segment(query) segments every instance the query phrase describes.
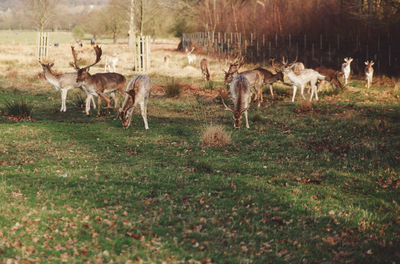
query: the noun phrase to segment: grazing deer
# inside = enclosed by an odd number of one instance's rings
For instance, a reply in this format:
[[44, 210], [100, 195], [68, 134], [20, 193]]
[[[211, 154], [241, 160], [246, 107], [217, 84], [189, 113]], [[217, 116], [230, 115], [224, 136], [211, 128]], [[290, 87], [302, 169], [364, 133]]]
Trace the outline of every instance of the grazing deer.
[[119, 110], [119, 116], [122, 121], [122, 126], [126, 129], [130, 126], [133, 112], [135, 106], [139, 104], [141, 109], [141, 114], [144, 121], [145, 129], [149, 129], [147, 119], [147, 105], [151, 90], [152, 86], [150, 78], [146, 75], [139, 75], [132, 79], [128, 84], [125, 91], [126, 92], [124, 101], [122, 106]]
[[[88, 66], [81, 68], [77, 65], [77, 55], [75, 50], [73, 46], [71, 46], [72, 53], [74, 60], [73, 65], [77, 72], [77, 82], [82, 82], [82, 86], [85, 91], [90, 94], [98, 97], [98, 115], [100, 115], [101, 99], [103, 99], [107, 104], [107, 108], [112, 108], [116, 109], [118, 106], [118, 101], [115, 92], [118, 91], [123, 97], [124, 93], [124, 88], [126, 83], [126, 79], [123, 75], [116, 73], [97, 73], [92, 76], [89, 72], [90, 68], [101, 60], [102, 50], [97, 44], [94, 48], [96, 54], [96, 58], [95, 62]], [[106, 97], [105, 93], [110, 93], [114, 100], [114, 107], [112, 107], [110, 103], [111, 101]], [[86, 114], [89, 115], [90, 108], [90, 104], [86, 103]]]
[[345, 85], [349, 84], [348, 83], [348, 80], [351, 72], [351, 68], [350, 65], [353, 60], [353, 58], [349, 57], [348, 59], [347, 57], [345, 58], [344, 59], [345, 62], [342, 65], [342, 71], [344, 78]]
[[365, 87], [367, 87], [369, 89], [371, 87], [374, 71], [373, 67], [374, 63], [373, 61], [366, 61], [365, 64], [366, 65], [365, 69], [366, 83]]
[[243, 58], [240, 58], [231, 63], [228, 72], [224, 71], [225, 74], [224, 81], [225, 84], [230, 84], [234, 78], [238, 75], [244, 76], [254, 88], [254, 95], [255, 93], [258, 104], [257, 102], [257, 107], [260, 107], [261, 103], [262, 101], [263, 103], [262, 90], [263, 75], [260, 71], [256, 70], [250, 70], [238, 73], [239, 68], [243, 65]]
[[339, 78], [340, 72], [337, 71], [332, 69], [327, 68], [320, 66], [322, 67], [319, 67], [315, 68], [315, 70], [326, 77], [325, 80], [336, 86], [337, 88], [344, 89], [344, 85], [340, 82]]
[[113, 56], [105, 56], [105, 67], [104, 71], [107, 72], [116, 72], [116, 67], [119, 60], [119, 59], [116, 53], [114, 53]]
[[296, 74], [291, 67], [287, 67], [286, 69], [285, 67], [284, 73], [289, 79], [293, 84], [293, 93], [292, 102], [294, 102], [295, 97], [298, 86], [301, 90], [301, 95], [305, 100], [304, 93], [304, 88], [307, 83], [311, 83], [311, 92], [310, 101], [311, 103], [314, 93], [315, 93], [316, 100], [318, 101], [317, 87], [316, 83], [317, 85], [318, 80], [324, 80], [325, 78], [326, 77], [320, 74], [316, 71], [311, 69], [306, 69], [302, 70]]
[[[61, 91], [61, 102], [62, 100], [60, 112], [66, 112], [67, 108], [66, 107], [66, 100], [68, 91], [75, 88], [82, 88], [82, 83], [77, 82], [77, 73], [71, 73], [57, 74], [52, 71], [52, 67], [54, 66], [54, 63], [43, 63], [39, 61], [43, 69], [44, 75], [47, 81], [55, 87], [57, 91]], [[92, 102], [95, 109], [96, 107], [93, 97], [87, 93], [86, 105]]]
[[191, 65], [189, 64], [194, 64], [196, 60], [196, 55], [191, 53], [194, 51], [194, 47], [190, 50], [192, 51], [187, 51], [187, 56], [188, 64]]
[[[253, 69], [259, 71], [263, 76], [263, 84], [269, 84], [270, 92], [272, 97], [274, 97], [273, 89], [272, 84], [278, 81], [282, 81], [280, 82], [284, 83], [284, 76], [282, 72], [280, 71], [279, 71], [275, 74], [263, 68], [259, 67], [255, 69]], [[261, 99], [262, 97], [262, 89], [260, 89], [261, 95]]]
[[208, 68], [208, 62], [206, 58], [203, 58], [200, 63], [200, 67], [202, 72], [202, 74], [206, 81], [209, 81], [210, 79], [210, 74]]
[[226, 110], [233, 112], [234, 128], [240, 128], [242, 120], [243, 113], [245, 114], [246, 128], [249, 128], [248, 115], [247, 111], [250, 105], [251, 96], [250, 95], [250, 84], [246, 77], [240, 75], [235, 76], [230, 84], [230, 91], [234, 105], [233, 109], [227, 106], [224, 101], [222, 95], [221, 98]]

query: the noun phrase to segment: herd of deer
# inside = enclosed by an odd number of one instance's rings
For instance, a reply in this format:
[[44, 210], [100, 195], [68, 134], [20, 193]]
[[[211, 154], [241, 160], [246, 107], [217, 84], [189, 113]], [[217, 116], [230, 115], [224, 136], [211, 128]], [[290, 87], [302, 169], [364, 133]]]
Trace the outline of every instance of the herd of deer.
[[[147, 114], [147, 105], [152, 86], [150, 78], [146, 75], [138, 75], [126, 85], [126, 78], [122, 75], [115, 72], [118, 59], [117, 55], [106, 57], [105, 73], [89, 74], [89, 69], [101, 60], [102, 52], [101, 48], [96, 45], [94, 49], [96, 56], [95, 62], [88, 66], [82, 68], [78, 66], [78, 56], [75, 48], [71, 46], [73, 61], [72, 65], [77, 72], [58, 74], [52, 70], [54, 63], [41, 63], [45, 77], [61, 94], [61, 112], [66, 112], [66, 100], [68, 91], [77, 88], [82, 89], [86, 94], [85, 113], [89, 116], [91, 104], [95, 110], [94, 96], [98, 98], [98, 114], [100, 114], [101, 99], [107, 103], [107, 108], [112, 108], [118, 111], [118, 114], [124, 128], [129, 128], [134, 107], [139, 105], [146, 129], [148, 129]], [[304, 89], [308, 83], [311, 87], [310, 102], [314, 97], [318, 101], [318, 86], [321, 81], [325, 80], [342, 89], [347, 85], [351, 70], [350, 65], [352, 58], [345, 58], [342, 67], [341, 73], [335, 70], [322, 67], [314, 69], [306, 69], [303, 63], [295, 61], [289, 64], [283, 57], [281, 62], [270, 59], [275, 72], [273, 72], [260, 67], [250, 70], [239, 72], [240, 67], [244, 64], [243, 57], [237, 57], [230, 64], [228, 71], [225, 71], [225, 84], [229, 85], [234, 107], [228, 107], [221, 96], [225, 109], [233, 112], [234, 127], [238, 129], [241, 125], [243, 112], [245, 116], [246, 127], [249, 128], [247, 111], [253, 94], [259, 108], [263, 100], [262, 89], [265, 84], [269, 85], [271, 96], [274, 97], [272, 84], [279, 81], [285, 84], [284, 75], [289, 79], [293, 88], [292, 102], [294, 102], [297, 89], [300, 88], [301, 97], [305, 100]], [[373, 76], [373, 61], [365, 61], [366, 87], [370, 88]], [[210, 81], [210, 76], [207, 59], [203, 58], [200, 63], [200, 67], [205, 80]], [[186, 52], [189, 64], [195, 63], [196, 58], [192, 50]], [[117, 91], [124, 99], [122, 106], [118, 107]], [[342, 72], [344, 79], [344, 85], [340, 82], [339, 77]], [[111, 105], [111, 100], [105, 95], [109, 93], [114, 102], [114, 106]], [[164, 61], [167, 65], [170, 57], [164, 57]]]
[[[72, 89], [79, 88], [83, 90], [86, 94], [86, 102], [85, 109], [86, 115], [89, 115], [91, 103], [95, 109], [96, 107], [93, 96], [98, 97], [98, 114], [100, 114], [101, 99], [107, 103], [107, 108], [111, 108], [116, 109], [121, 120], [124, 128], [128, 128], [130, 125], [133, 111], [135, 106], [139, 105], [146, 129], [148, 129], [147, 114], [147, 104], [152, 86], [150, 78], [146, 75], [138, 75], [126, 85], [126, 78], [122, 75], [118, 73], [112, 72], [97, 73], [93, 75], [89, 73], [90, 68], [96, 64], [101, 60], [102, 52], [100, 46], [94, 46], [94, 50], [96, 54], [96, 58], [95, 62], [88, 66], [82, 68], [78, 66], [78, 55], [73, 45], [71, 49], [73, 57], [73, 66], [77, 72], [60, 74], [55, 73], [52, 69], [54, 63], [46, 63], [40, 62], [44, 71], [44, 75], [48, 82], [52, 84], [61, 94], [62, 103], [60, 111], [65, 113], [66, 109], [66, 99], [68, 91]], [[115, 55], [106, 60], [105, 71], [110, 69], [115, 70], [118, 59]], [[116, 91], [125, 98], [121, 108], [118, 108], [118, 99]], [[106, 94], [110, 94], [114, 102], [114, 106], [111, 105], [111, 101]]]
[[[297, 89], [300, 88], [300, 92], [303, 99], [305, 99], [304, 94], [304, 88], [309, 83], [311, 87], [310, 103], [314, 96], [318, 102], [318, 86], [321, 81], [326, 80], [342, 90], [347, 85], [351, 70], [350, 65], [352, 58], [345, 58], [343, 63], [341, 72], [331, 69], [323, 67], [319, 67], [314, 69], [306, 69], [303, 63], [295, 61], [289, 64], [283, 57], [281, 62], [275, 62], [274, 58], [270, 60], [275, 73], [260, 67], [250, 70], [244, 71], [239, 73], [239, 69], [243, 64], [243, 58], [236, 57], [230, 64], [228, 71], [225, 71], [225, 84], [230, 84], [230, 91], [234, 106], [233, 108], [227, 106], [224, 101], [221, 94], [222, 101], [226, 109], [233, 112], [234, 127], [239, 128], [241, 124], [242, 115], [245, 114], [246, 127], [249, 128], [247, 112], [253, 93], [257, 101], [258, 108], [263, 101], [262, 91], [265, 84], [269, 84], [270, 92], [272, 97], [274, 96], [272, 86], [273, 83], [280, 81], [285, 84], [284, 79], [284, 75], [288, 78], [293, 88], [292, 102], [294, 102]], [[373, 76], [373, 61], [365, 61], [366, 88], [370, 88]], [[202, 59], [201, 68], [207, 80], [209, 79], [209, 72], [204, 70], [206, 63]], [[345, 85], [340, 82], [339, 77], [343, 74]], [[253, 91], [250, 87], [254, 87]]]

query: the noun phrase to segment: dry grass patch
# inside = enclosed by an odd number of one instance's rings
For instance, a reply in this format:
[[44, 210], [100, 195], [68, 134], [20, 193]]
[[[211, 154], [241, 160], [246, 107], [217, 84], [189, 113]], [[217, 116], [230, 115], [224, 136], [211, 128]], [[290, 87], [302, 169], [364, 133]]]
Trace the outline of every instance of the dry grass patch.
[[307, 100], [302, 100], [301, 103], [297, 104], [296, 108], [294, 110], [295, 113], [305, 113], [313, 111], [313, 107], [311, 102]]
[[231, 135], [225, 131], [223, 127], [222, 126], [214, 125], [209, 125], [205, 130], [201, 137], [202, 145], [206, 147], [223, 147], [227, 145], [231, 144]]

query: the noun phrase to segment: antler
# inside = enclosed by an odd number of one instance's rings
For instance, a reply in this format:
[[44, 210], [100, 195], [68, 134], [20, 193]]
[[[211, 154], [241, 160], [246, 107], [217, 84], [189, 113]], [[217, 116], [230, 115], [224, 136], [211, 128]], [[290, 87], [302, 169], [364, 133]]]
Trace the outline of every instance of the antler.
[[73, 45], [72, 47], [71, 45], [71, 49], [74, 61], [72, 64], [73, 67], [77, 70], [79, 70], [80, 69], [78, 65], [77, 64], [77, 56], [76, 52]]
[[[91, 67], [98, 63], [101, 59], [102, 52], [101, 48], [97, 45], [93, 47], [95, 51], [96, 55], [96, 59], [95, 62], [88, 66], [84, 67], [84, 69], [90, 68]], [[73, 67], [77, 70], [81, 69], [77, 64], [77, 54], [73, 46], [71, 46], [71, 49], [74, 61], [73, 63]]]
[[234, 112], [234, 110], [226, 105], [224, 101], [223, 95], [222, 94], [220, 90], [219, 94], [221, 98], [222, 102], [225, 107], [225, 111], [226, 110], [233, 112]]

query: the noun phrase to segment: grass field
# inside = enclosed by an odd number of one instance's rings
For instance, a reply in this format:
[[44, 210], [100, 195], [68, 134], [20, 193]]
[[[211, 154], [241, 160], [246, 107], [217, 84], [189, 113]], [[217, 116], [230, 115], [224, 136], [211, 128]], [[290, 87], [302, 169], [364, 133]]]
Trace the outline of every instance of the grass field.
[[[44, 262], [187, 263], [400, 263], [400, 91], [398, 82], [383, 85], [377, 80], [368, 92], [363, 83], [355, 77], [344, 91], [325, 90], [320, 93], [320, 101], [306, 104], [298, 96], [295, 103], [290, 102], [292, 89], [282, 86], [275, 87], [277, 96], [272, 100], [266, 88], [264, 95], [266, 102], [258, 110], [253, 104], [249, 111], [250, 129], [234, 130], [231, 113], [224, 110], [214, 90], [204, 90], [199, 67], [188, 66], [182, 53], [173, 51], [176, 43], [156, 42], [152, 44], [152, 80], [154, 90], [149, 103], [149, 130], [145, 131], [139, 111], [135, 111], [131, 128], [124, 130], [119, 120], [114, 120], [115, 113], [88, 117], [75, 104], [78, 90], [68, 95], [67, 113], [60, 113], [60, 94], [46, 81], [36, 76], [41, 70], [28, 46], [1, 45], [0, 73], [0, 109], [12, 100], [26, 100], [33, 108], [33, 121], [15, 122], [4, 115], [4, 109], [0, 114], [0, 263]], [[200, 138], [204, 130], [210, 123], [222, 125], [232, 138], [232, 143], [222, 148], [203, 148]], [[71, 58], [66, 44], [50, 53], [59, 72], [67, 71]], [[105, 53], [118, 49], [123, 64], [117, 68], [130, 80], [134, 74], [130, 71], [129, 52], [122, 46], [103, 45]], [[164, 91], [173, 78], [184, 87], [180, 98], [167, 98]], [[211, 59], [211, 70], [215, 88], [222, 87], [222, 65]], [[163, 55], [172, 54], [170, 68], [161, 64]], [[101, 65], [90, 71], [102, 71]]]

